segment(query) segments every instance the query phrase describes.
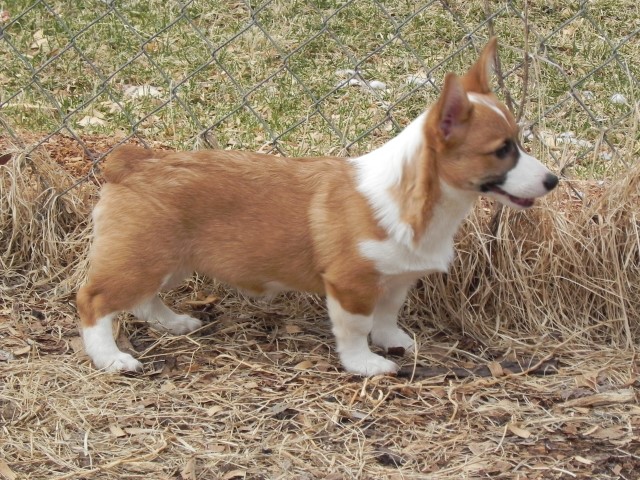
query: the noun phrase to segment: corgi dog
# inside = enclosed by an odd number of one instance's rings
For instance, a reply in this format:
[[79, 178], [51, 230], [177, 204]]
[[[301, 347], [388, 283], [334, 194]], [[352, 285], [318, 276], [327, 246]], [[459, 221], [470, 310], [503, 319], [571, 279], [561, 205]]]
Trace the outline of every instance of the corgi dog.
[[446, 272], [453, 257], [454, 234], [478, 197], [484, 195], [516, 209], [527, 209], [556, 186], [559, 178], [519, 146], [517, 124], [508, 109], [493, 95], [489, 81], [496, 57], [497, 41], [493, 38], [464, 77], [447, 73], [441, 93], [435, 104], [382, 147], [356, 158], [287, 158], [247, 152], [216, 150], [174, 153], [121, 145], [108, 156], [104, 169], [105, 184], [93, 213], [94, 232], [87, 283], [78, 290], [77, 304], [85, 350], [97, 368], [112, 371], [138, 371], [143, 365], [131, 355], [119, 350], [113, 338], [112, 319], [124, 310], [171, 334], [186, 334], [201, 327], [201, 320], [171, 311], [158, 297], [159, 290], [172, 288], [196, 271], [255, 295], [292, 290], [324, 294], [339, 357], [345, 371], [365, 376], [394, 373], [399, 365], [369, 349], [369, 341], [383, 349], [414, 349], [414, 339], [397, 326], [397, 316], [408, 291], [420, 277], [433, 272]]

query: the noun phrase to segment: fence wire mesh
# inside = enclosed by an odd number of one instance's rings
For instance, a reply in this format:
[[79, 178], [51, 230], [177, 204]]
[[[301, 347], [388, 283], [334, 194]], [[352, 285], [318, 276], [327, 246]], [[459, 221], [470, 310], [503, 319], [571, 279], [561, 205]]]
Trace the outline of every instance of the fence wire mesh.
[[[61, 138], [78, 146], [84, 163], [91, 168], [116, 144], [132, 141], [146, 144], [152, 141], [179, 148], [236, 148], [275, 152], [285, 155], [339, 154], [356, 156], [391, 137], [436, 98], [446, 71], [464, 72], [489, 36], [498, 35], [501, 46], [496, 90], [521, 121], [524, 144], [537, 151], [564, 176], [601, 176], [611, 168], [628, 165], [639, 151], [637, 93], [640, 20], [637, 4], [627, 0], [563, 2], [484, 1], [311, 0], [223, 1], [219, 0], [119, 1], [18, 0], [0, 5], [0, 85], [0, 147], [11, 144], [28, 151], [51, 148]], [[80, 183], [92, 174], [85, 168]]]

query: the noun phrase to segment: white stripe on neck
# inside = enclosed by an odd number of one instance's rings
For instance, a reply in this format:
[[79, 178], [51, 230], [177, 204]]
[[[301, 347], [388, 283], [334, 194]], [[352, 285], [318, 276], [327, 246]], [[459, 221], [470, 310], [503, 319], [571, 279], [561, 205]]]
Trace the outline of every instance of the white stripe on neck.
[[395, 199], [391, 195], [391, 190], [401, 183], [405, 166], [415, 160], [423, 147], [425, 140], [424, 123], [428, 112], [424, 112], [412, 122], [398, 135], [377, 149], [367, 154], [350, 160], [356, 168], [357, 174], [357, 187], [359, 192], [366, 197], [374, 211], [376, 217], [380, 224], [392, 238], [401, 243], [408, 244], [412, 242], [414, 234], [412, 227], [401, 220], [401, 210]]

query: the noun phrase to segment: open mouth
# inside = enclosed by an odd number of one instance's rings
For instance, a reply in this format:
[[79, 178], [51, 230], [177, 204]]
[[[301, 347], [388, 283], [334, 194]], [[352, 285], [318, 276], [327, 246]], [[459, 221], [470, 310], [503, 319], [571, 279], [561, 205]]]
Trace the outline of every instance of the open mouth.
[[501, 195], [506, 197], [515, 204], [524, 208], [528, 208], [534, 205], [535, 199], [529, 198], [523, 198], [514, 196], [508, 193], [496, 185], [486, 185], [486, 191], [490, 191]]

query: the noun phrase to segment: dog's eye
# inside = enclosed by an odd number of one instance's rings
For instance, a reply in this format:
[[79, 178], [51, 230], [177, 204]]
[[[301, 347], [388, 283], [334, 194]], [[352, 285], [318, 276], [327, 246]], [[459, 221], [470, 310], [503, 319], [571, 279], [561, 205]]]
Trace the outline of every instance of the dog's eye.
[[505, 159], [513, 150], [514, 146], [514, 143], [510, 140], [506, 140], [504, 144], [497, 150], [494, 152], [497, 157], [501, 159]]

